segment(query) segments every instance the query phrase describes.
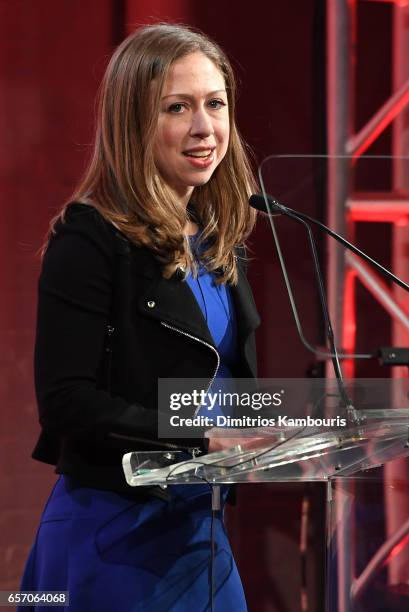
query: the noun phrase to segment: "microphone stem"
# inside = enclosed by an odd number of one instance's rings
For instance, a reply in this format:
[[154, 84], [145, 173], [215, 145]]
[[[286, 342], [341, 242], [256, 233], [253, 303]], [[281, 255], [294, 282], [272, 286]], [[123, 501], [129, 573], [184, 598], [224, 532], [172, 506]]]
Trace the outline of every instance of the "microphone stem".
[[311, 252], [313, 259], [315, 273], [319, 290], [320, 300], [325, 322], [326, 334], [332, 355], [332, 361], [337, 382], [343, 405], [346, 411], [348, 420], [354, 422], [357, 420], [352, 402], [348, 394], [343, 377], [342, 370], [340, 364], [328, 307], [325, 292], [322, 274], [320, 268], [318, 255], [313, 234], [311, 228], [307, 222], [299, 217], [296, 213], [284, 207], [286, 215], [304, 226], [307, 232]]

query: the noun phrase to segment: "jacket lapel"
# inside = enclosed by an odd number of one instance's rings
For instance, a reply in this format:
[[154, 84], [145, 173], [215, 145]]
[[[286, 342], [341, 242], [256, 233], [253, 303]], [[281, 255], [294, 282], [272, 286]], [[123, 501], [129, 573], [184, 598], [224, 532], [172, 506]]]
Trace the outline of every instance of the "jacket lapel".
[[153, 317], [174, 327], [186, 333], [194, 336], [213, 346], [214, 342], [200, 308], [188, 284], [174, 275], [171, 279], [164, 279], [162, 276], [158, 277], [151, 283], [139, 302], [139, 307], [144, 314]]
[[[169, 280], [162, 277], [160, 266], [148, 249], [134, 248], [133, 253], [136, 273], [149, 279], [138, 301], [138, 308], [144, 315], [155, 318], [177, 328], [182, 331], [214, 346], [214, 342], [200, 308], [188, 284], [182, 280], [178, 274], [173, 275]], [[230, 287], [235, 309], [238, 329], [239, 341], [244, 343], [249, 335], [259, 324], [260, 320], [246, 275], [239, 261], [238, 270], [238, 284]]]

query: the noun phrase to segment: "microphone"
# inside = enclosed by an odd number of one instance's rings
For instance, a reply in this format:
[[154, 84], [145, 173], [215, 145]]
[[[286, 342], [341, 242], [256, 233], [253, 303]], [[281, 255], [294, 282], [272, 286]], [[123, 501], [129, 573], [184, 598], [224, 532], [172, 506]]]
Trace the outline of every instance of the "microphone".
[[[286, 207], [281, 204], [271, 196], [269, 195], [264, 196], [263, 194], [252, 194], [249, 199], [249, 203], [251, 207], [261, 212], [269, 214], [273, 213], [274, 215], [284, 214], [284, 210], [287, 210]], [[268, 210], [267, 205], [269, 206], [270, 210]]]
[[314, 224], [321, 228], [329, 235], [335, 239], [348, 249], [366, 261], [377, 270], [385, 277], [407, 291], [409, 291], [409, 285], [402, 280], [347, 240], [335, 232], [319, 221], [303, 213], [296, 211], [285, 206], [269, 195], [257, 194], [253, 194], [249, 200], [249, 205], [261, 212], [274, 215], [278, 215], [283, 214], [290, 217], [304, 220]]
[[325, 291], [320, 270], [313, 237], [311, 230], [308, 224], [289, 209], [270, 196], [265, 197], [260, 194], [255, 194], [250, 197], [249, 203], [253, 207], [262, 212], [267, 212], [269, 208], [272, 212], [268, 215], [273, 236], [291, 307], [298, 334], [303, 345], [312, 353], [321, 359], [329, 359], [340, 358], [345, 359], [349, 358], [372, 359], [376, 357], [376, 353], [365, 353], [361, 354], [351, 353], [340, 353], [335, 349], [330, 352], [318, 349], [309, 342], [304, 333], [296, 304], [277, 233], [274, 225], [272, 217], [281, 214], [285, 214], [304, 226], [307, 231], [310, 245], [312, 253], [323, 313], [326, 325], [326, 334], [328, 337], [328, 321], [329, 317], [328, 310], [326, 306]]
[[298, 332], [301, 340], [306, 347], [316, 354], [320, 353], [307, 342], [304, 336], [297, 310], [285, 264], [277, 234], [272, 217], [272, 212], [277, 211], [290, 217], [302, 225], [306, 229], [312, 255], [322, 310], [325, 322], [326, 334], [331, 353], [326, 356], [331, 358], [335, 374], [342, 403], [345, 410], [348, 421], [355, 424], [359, 422], [359, 418], [347, 391], [344, 381], [335, 340], [327, 303], [323, 279], [320, 268], [318, 255], [313, 234], [310, 226], [304, 219], [269, 196], [265, 197], [258, 195], [254, 195], [250, 197], [249, 203], [258, 210], [267, 211], [278, 255]]

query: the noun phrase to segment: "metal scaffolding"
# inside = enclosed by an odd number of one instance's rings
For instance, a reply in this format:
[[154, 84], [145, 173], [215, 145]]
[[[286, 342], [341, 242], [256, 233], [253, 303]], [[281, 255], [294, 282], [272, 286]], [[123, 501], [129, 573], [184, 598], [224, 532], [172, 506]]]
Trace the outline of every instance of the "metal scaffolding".
[[[354, 241], [356, 223], [391, 223], [391, 256], [393, 272], [407, 281], [409, 266], [409, 160], [401, 157], [409, 155], [409, 10], [408, 0], [396, 0], [391, 7], [393, 13], [392, 32], [386, 32], [392, 42], [392, 58], [393, 90], [391, 96], [361, 129], [354, 134], [354, 113], [356, 104], [355, 75], [357, 47], [357, 5], [360, 0], [327, 0], [327, 68], [328, 156], [344, 156], [328, 164], [328, 221], [331, 228]], [[348, 254], [333, 240], [328, 245], [328, 300], [335, 333], [344, 352], [354, 353], [357, 323], [356, 284], [360, 282], [391, 317], [392, 325], [391, 346], [409, 346], [409, 295], [399, 288], [391, 288], [374, 272], [355, 256]], [[387, 193], [371, 192], [357, 192], [354, 188], [352, 168], [384, 130], [392, 124], [393, 134], [391, 155], [395, 156], [392, 165], [392, 191]], [[394, 463], [384, 469], [386, 530], [387, 537], [392, 539], [409, 517], [409, 476], [406, 462]], [[353, 609], [351, 602], [351, 587], [363, 578], [354, 574], [354, 548], [351, 535], [352, 531], [340, 535], [339, 547], [349, 553], [340, 558], [338, 564], [339, 612], [346, 612]], [[389, 585], [409, 584], [409, 550], [389, 564]], [[396, 478], [407, 483], [399, 504], [392, 505], [387, 497], [391, 482]], [[344, 372], [347, 377], [354, 377], [355, 364], [352, 359], [344, 362]], [[393, 375], [398, 377], [407, 376], [403, 368], [395, 367]]]

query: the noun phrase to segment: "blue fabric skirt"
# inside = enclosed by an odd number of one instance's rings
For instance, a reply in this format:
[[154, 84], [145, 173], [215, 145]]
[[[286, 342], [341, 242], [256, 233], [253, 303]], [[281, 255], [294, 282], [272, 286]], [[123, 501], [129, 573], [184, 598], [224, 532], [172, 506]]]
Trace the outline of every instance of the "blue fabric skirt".
[[[68, 478], [61, 476], [58, 480], [44, 510], [36, 539], [25, 568], [21, 589], [33, 591], [69, 591], [70, 605], [57, 609], [73, 612], [200, 612], [210, 610], [210, 570], [212, 517], [210, 488], [207, 484], [169, 486], [170, 501], [152, 497], [143, 502], [112, 492], [76, 486]], [[218, 511], [214, 520], [213, 529], [215, 545], [213, 568], [214, 612], [246, 612], [247, 608], [241, 583], [223, 524], [222, 511]], [[37, 605], [30, 610], [48, 612], [53, 608]], [[31, 608], [23, 607], [20, 612], [27, 612]]]

